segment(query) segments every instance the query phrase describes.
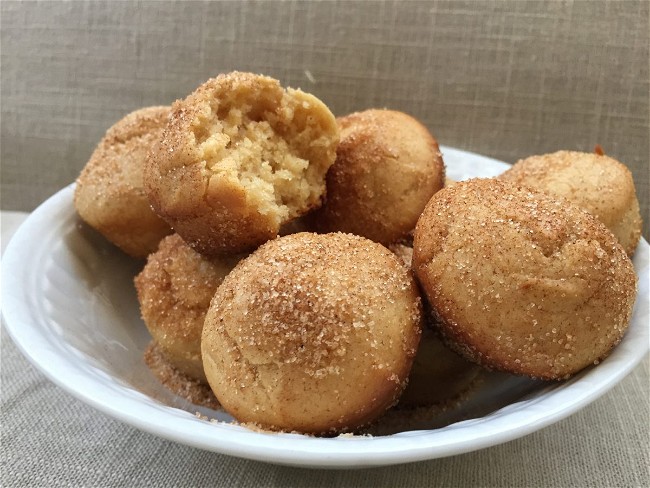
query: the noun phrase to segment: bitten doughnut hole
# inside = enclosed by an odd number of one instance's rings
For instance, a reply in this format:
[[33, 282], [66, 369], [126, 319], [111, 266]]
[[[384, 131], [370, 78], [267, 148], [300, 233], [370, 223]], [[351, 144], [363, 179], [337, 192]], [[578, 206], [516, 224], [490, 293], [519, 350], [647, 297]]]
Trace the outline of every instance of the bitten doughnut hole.
[[[192, 127], [196, 140], [198, 152], [214, 176], [235, 180], [252, 195], [256, 196], [259, 212], [270, 217], [275, 227], [303, 213], [306, 207], [315, 205], [322, 190], [322, 176], [328, 167], [311, 148], [311, 143], [319, 138], [323, 129], [313, 117], [304, 112], [310, 105], [309, 97], [292, 89], [289, 96], [278, 97], [275, 91], [261, 91], [252, 101], [250, 92], [235, 91], [223, 94], [210, 105], [210, 115], [217, 116], [198, 117]], [[316, 163], [310, 166], [310, 159]], [[280, 114], [276, 115], [276, 105]]]
[[325, 189], [325, 174], [334, 161], [339, 134], [333, 115], [320, 100], [299, 90], [283, 89], [275, 79], [246, 73], [230, 73], [208, 81], [184, 100], [175, 104], [171, 120], [160, 143], [152, 152], [145, 176], [146, 187], [153, 206], [185, 240], [199, 251], [208, 254], [239, 252], [249, 250], [276, 236], [282, 225], [320, 205]]

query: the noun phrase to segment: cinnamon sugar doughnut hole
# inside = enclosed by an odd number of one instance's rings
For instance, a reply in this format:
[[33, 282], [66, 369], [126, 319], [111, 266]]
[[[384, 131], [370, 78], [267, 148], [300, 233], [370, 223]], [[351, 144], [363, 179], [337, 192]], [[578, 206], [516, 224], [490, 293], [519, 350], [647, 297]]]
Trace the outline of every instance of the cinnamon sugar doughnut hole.
[[458, 183], [437, 193], [425, 208], [415, 230], [413, 268], [427, 298], [440, 331], [450, 345], [470, 359], [486, 367], [542, 379], [563, 379], [603, 359], [622, 338], [629, 323], [636, 294], [636, 276], [630, 259], [610, 231], [594, 217], [566, 200], [558, 200], [538, 191], [494, 179], [475, 179]]
[[318, 232], [332, 232], [337, 231], [353, 233], [387, 245], [404, 238], [414, 228], [418, 218], [431, 196], [443, 187], [445, 180], [445, 168], [437, 142], [423, 125], [413, 117], [398, 111], [373, 109], [348, 115], [337, 119], [341, 132], [341, 140], [337, 150], [336, 161], [327, 174], [327, 195], [324, 205], [310, 215], [311, 224]]
[[74, 204], [81, 218], [119, 248], [133, 257], [142, 258], [155, 251], [161, 238], [172, 232], [168, 224], [153, 212], [143, 186], [143, 170], [148, 152], [161, 135], [170, 112], [170, 107], [164, 106], [142, 108], [129, 114], [112, 126], [106, 133], [77, 179], [74, 197]]
[[160, 352], [174, 368], [193, 379], [207, 383], [203, 368], [200, 345], [204, 319], [213, 296], [224, 278], [244, 255], [224, 256], [210, 259], [203, 256], [192, 249], [175, 233], [162, 239], [158, 250], [150, 255], [144, 268], [134, 279], [143, 320], [157, 345]]
[[571, 151], [559, 151], [554, 153], [529, 157], [519, 161], [510, 169], [499, 176], [501, 179], [540, 190], [554, 196], [566, 198], [595, 216], [613, 232], [627, 253], [632, 257], [641, 236], [642, 224], [639, 204], [632, 175], [626, 166], [614, 159], [602, 154]]
[[266, 241], [276, 237], [281, 226], [320, 205], [325, 189], [325, 174], [334, 161], [339, 134], [334, 116], [319, 99], [299, 90], [283, 89], [276, 79], [249, 73], [233, 72], [208, 80], [185, 99], [174, 103], [171, 118], [160, 140], [151, 151], [145, 171], [145, 187], [154, 209], [196, 250], [207, 255], [234, 253], [249, 251]]
[[300, 233], [278, 238], [265, 244], [238, 265], [226, 278], [214, 297], [205, 320], [202, 341], [204, 367], [209, 383], [222, 406], [240, 422], [253, 424], [269, 430], [322, 434], [350, 431], [373, 420], [396, 402], [405, 385], [421, 333], [421, 304], [418, 290], [411, 275], [390, 251], [378, 244], [354, 235]]

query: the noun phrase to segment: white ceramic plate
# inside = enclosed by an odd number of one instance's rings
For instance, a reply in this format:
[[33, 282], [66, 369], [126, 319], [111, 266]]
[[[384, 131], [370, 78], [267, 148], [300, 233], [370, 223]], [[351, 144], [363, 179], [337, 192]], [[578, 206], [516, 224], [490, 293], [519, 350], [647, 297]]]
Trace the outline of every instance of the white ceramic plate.
[[[29, 360], [54, 382], [81, 400], [111, 416], [150, 433], [199, 448], [237, 456], [288, 465], [330, 467], [358, 467], [393, 464], [442, 457], [484, 448], [523, 436], [568, 416], [600, 396], [621, 380], [644, 356], [648, 348], [648, 243], [642, 240], [634, 258], [639, 280], [639, 293], [631, 325], [623, 341], [606, 360], [564, 383], [542, 383], [505, 375], [490, 375], [484, 384], [461, 409], [447, 414], [446, 427], [429, 430], [414, 430], [378, 437], [356, 437], [316, 438], [292, 434], [274, 434], [254, 432], [228, 422], [231, 418], [225, 414], [194, 406], [166, 391], [154, 378], [143, 363], [142, 353], [151, 338], [140, 319], [132, 278], [143, 264], [127, 258], [79, 220], [72, 205], [73, 185], [51, 197], [25, 221], [8, 246], [2, 262], [3, 312], [10, 335]], [[508, 167], [505, 163], [450, 148], [443, 148], [449, 178], [463, 179], [473, 176], [494, 176]], [[196, 417], [196, 411], [220, 422], [209, 422]]]

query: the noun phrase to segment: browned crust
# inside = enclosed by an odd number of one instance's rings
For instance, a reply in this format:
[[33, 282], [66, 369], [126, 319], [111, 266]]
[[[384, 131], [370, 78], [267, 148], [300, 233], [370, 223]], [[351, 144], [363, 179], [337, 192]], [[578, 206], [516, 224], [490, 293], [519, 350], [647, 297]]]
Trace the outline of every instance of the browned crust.
[[312, 224], [320, 232], [342, 231], [356, 234], [384, 244], [389, 244], [404, 238], [412, 231], [421, 212], [431, 196], [444, 186], [445, 168], [437, 142], [423, 125], [411, 116], [398, 111], [373, 109], [352, 114], [337, 119], [341, 130], [341, 140], [338, 147], [336, 161], [327, 174], [327, 196], [325, 204], [311, 215]]
[[170, 226], [153, 212], [143, 188], [142, 177], [143, 169], [148, 151], [161, 134], [170, 112], [170, 107], [165, 106], [144, 108], [130, 113], [111, 127], [100, 142], [78, 178], [74, 199], [75, 206], [81, 218], [125, 252], [134, 257], [143, 258], [155, 250], [160, 239], [171, 232]]
[[613, 235], [591, 215], [565, 200], [556, 200], [538, 191], [491, 179], [475, 179], [459, 183], [436, 194], [424, 211], [415, 230], [413, 266], [443, 335], [453, 347], [470, 359], [487, 367], [544, 379], [563, 379], [604, 358], [621, 339], [629, 323], [636, 294], [636, 278], [631, 261]]

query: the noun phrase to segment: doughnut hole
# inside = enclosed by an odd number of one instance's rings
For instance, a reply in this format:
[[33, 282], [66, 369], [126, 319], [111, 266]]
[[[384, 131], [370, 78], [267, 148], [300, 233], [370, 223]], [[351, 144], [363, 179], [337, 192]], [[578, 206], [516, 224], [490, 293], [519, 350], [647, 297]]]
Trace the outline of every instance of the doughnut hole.
[[143, 320], [161, 352], [173, 367], [193, 379], [203, 382], [207, 382], [203, 369], [200, 343], [204, 320], [211, 300], [224, 278], [243, 256], [225, 256], [209, 259], [192, 250], [176, 233], [163, 239], [157, 251], [150, 255], [144, 268], [134, 279]]
[[158, 146], [152, 151], [145, 176], [147, 191], [154, 207], [195, 249], [207, 254], [229, 253], [250, 250], [269, 239], [276, 237], [281, 225], [320, 205], [325, 189], [325, 174], [335, 159], [338, 131], [334, 117], [321, 100], [299, 90], [283, 89], [276, 80], [263, 76], [234, 72], [209, 80], [184, 100], [174, 104], [172, 118]]
[[319, 232], [332, 232], [337, 231], [353, 233], [387, 245], [407, 237], [414, 228], [418, 218], [431, 196], [443, 187], [445, 174], [444, 164], [437, 142], [423, 125], [411, 116], [398, 111], [373, 109], [348, 115], [337, 119], [341, 132], [341, 140], [337, 150], [336, 161], [327, 174], [327, 194], [325, 204], [309, 216], [313, 228]]
[[418, 291], [411, 275], [387, 249], [364, 238], [343, 234], [320, 235], [301, 233], [279, 238], [264, 245], [237, 266], [223, 282], [212, 302], [205, 321], [202, 342], [203, 361], [208, 381], [223, 407], [241, 422], [254, 424], [265, 429], [316, 434], [329, 434], [352, 430], [373, 420], [397, 401], [406, 383], [421, 332], [421, 305]]
[[612, 233], [594, 217], [566, 200], [553, 198], [539, 191], [495, 179], [475, 179], [458, 183], [441, 191], [430, 201], [418, 222], [414, 240], [413, 269], [426, 296], [438, 328], [448, 344], [471, 360], [486, 367], [542, 379], [564, 379], [605, 358], [622, 338], [629, 324], [636, 293], [636, 278], [631, 261]]
[[74, 205], [82, 219], [120, 249], [131, 256], [138, 258], [146, 258], [150, 253], [155, 251], [161, 239], [172, 232], [168, 224], [152, 210], [143, 186], [143, 171], [149, 150], [161, 136], [170, 112], [170, 106], [156, 106], [139, 109], [129, 114], [112, 126], [101, 140], [77, 179], [74, 197]]

